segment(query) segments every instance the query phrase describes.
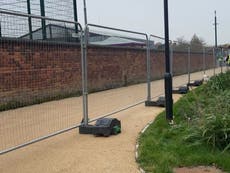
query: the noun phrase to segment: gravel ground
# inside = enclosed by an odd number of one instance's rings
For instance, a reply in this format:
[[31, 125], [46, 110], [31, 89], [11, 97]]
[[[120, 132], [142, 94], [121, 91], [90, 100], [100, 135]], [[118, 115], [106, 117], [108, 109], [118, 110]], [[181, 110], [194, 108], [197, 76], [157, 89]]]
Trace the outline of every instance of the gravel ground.
[[[116, 136], [112, 136], [107, 138], [101, 137], [96, 137], [89, 135], [80, 135], [76, 129], [17, 150], [0, 156], [0, 173], [59, 173], [134, 173], [138, 172], [138, 166], [135, 161], [135, 146], [137, 138], [140, 132], [148, 122], [152, 121], [163, 109], [154, 107], [146, 107], [142, 104], [125, 111], [112, 115], [122, 121], [122, 133]], [[73, 125], [79, 123], [82, 117], [82, 97], [70, 98], [27, 107], [3, 112], [0, 113], [0, 150], [5, 149], [21, 143]], [[100, 92], [89, 95], [89, 112], [90, 118], [96, 117], [123, 107], [146, 98], [146, 84], [140, 84], [127, 87]], [[152, 96], [156, 96], [163, 93], [164, 89], [162, 80], [152, 82]], [[187, 82], [187, 75], [174, 77], [174, 86], [178, 86]], [[191, 79], [201, 79], [204, 73], [200, 72], [192, 74]], [[213, 74], [213, 70], [205, 72], [211, 76]], [[181, 96], [174, 95], [174, 102]]]

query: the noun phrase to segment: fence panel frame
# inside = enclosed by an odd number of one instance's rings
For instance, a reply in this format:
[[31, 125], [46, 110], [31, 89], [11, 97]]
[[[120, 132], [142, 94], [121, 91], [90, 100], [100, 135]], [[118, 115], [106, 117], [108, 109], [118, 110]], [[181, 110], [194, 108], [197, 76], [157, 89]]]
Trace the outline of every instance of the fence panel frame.
[[146, 40], [146, 55], [147, 73], [147, 102], [148, 101], [151, 100], [150, 85], [150, 55], [149, 42], [149, 38], [147, 34], [145, 33], [128, 30], [111, 27], [100, 25], [98, 25], [89, 23], [87, 24], [86, 25], [84, 30], [85, 35], [84, 44], [84, 55], [85, 59], [83, 65], [85, 70], [84, 71], [83, 95], [83, 100], [84, 98], [83, 105], [83, 125], [87, 126], [89, 122], [92, 122], [98, 120], [98, 119], [107, 117], [117, 113], [128, 109], [143, 103], [146, 102], [146, 100], [143, 100], [141, 101], [127, 106], [114, 111], [103, 115], [98, 117], [91, 120], [89, 120], [88, 109], [88, 97], [87, 78], [88, 80], [87, 73], [87, 51], [88, 43], [89, 27], [93, 27], [105, 29], [122, 32], [134, 34], [138, 35], [145, 36]]
[[[60, 22], [77, 25], [79, 28], [77, 35], [80, 39], [81, 53], [81, 59], [82, 69], [83, 67], [83, 63], [85, 58], [83, 52], [84, 52], [83, 33], [84, 32], [81, 24], [77, 22], [73, 21], [69, 21], [57, 19], [50, 18], [48, 17], [40, 16], [18, 12], [11, 11], [5, 10], [0, 8], [0, 14], [4, 14], [13, 16], [17, 16], [34, 19], [48, 20], [49, 21]], [[18, 149], [25, 147], [29, 145], [46, 139], [63, 133], [74, 129], [79, 127], [82, 124], [80, 123], [73, 126], [63, 129], [47, 135], [36, 138], [18, 145], [16, 145], [13, 147], [8, 148], [1, 150], [0, 151], [0, 155], [2, 155]], [[82, 81], [84, 80], [82, 77]], [[83, 77], [83, 72], [82, 75]]]

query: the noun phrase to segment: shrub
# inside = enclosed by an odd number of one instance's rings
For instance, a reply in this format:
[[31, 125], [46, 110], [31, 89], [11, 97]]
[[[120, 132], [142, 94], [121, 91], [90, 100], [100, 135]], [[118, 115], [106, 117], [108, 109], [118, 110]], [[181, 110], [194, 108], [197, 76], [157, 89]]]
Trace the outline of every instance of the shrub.
[[205, 89], [206, 93], [211, 94], [216, 94], [216, 92], [219, 92], [230, 89], [230, 71], [226, 71], [228, 72], [220, 74], [217, 76], [212, 77], [210, 81], [208, 82], [206, 87]]
[[229, 72], [225, 74], [221, 74], [211, 79], [211, 81], [207, 85], [203, 86], [204, 87], [199, 90], [203, 90], [197, 98], [197, 92], [191, 92], [188, 98], [192, 97], [193, 101], [189, 103], [190, 109], [184, 111], [190, 113], [190, 117], [193, 118], [189, 126], [188, 135], [185, 137], [186, 141], [192, 142], [193, 145], [205, 143], [212, 146], [213, 148], [217, 148], [223, 151], [230, 150], [230, 74]]

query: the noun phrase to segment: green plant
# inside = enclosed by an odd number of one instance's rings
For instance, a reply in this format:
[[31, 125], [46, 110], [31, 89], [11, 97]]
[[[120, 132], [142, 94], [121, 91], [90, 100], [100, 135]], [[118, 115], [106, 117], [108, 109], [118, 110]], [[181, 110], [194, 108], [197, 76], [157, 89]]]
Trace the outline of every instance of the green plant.
[[201, 126], [202, 133], [202, 137], [204, 141], [208, 144], [209, 144], [214, 148], [218, 148], [225, 151], [226, 150], [229, 148], [230, 140], [230, 118], [228, 115], [224, 114], [225, 115], [209, 115], [206, 117], [206, 121], [202, 127]]
[[208, 83], [197, 88], [180, 99], [174, 106], [175, 125], [171, 126], [168, 126], [165, 120], [165, 113], [160, 114], [154, 122], [145, 132], [140, 138], [139, 156], [138, 161], [143, 168], [148, 172], [167, 173], [172, 171], [172, 167], [204, 165], [211, 165], [214, 163], [220, 168], [230, 173], [230, 91], [230, 72], [214, 77]]
[[230, 88], [230, 71], [226, 71], [228, 72], [220, 74], [217, 76], [212, 77], [208, 83], [207, 84], [206, 89], [205, 87], [205, 92], [210, 95], [211, 93], [211, 95], [217, 93], [215, 92], [220, 92], [226, 90]]
[[186, 140], [196, 144], [200, 144], [204, 142], [209, 145], [210, 145], [214, 148], [217, 148], [223, 151], [230, 149], [230, 91], [223, 91], [223, 92], [216, 96], [208, 99], [210, 100], [207, 102], [208, 106], [204, 107], [202, 112], [201, 110], [200, 115], [200, 116], [193, 120], [193, 126], [190, 126], [190, 131], [189, 135], [185, 137]]

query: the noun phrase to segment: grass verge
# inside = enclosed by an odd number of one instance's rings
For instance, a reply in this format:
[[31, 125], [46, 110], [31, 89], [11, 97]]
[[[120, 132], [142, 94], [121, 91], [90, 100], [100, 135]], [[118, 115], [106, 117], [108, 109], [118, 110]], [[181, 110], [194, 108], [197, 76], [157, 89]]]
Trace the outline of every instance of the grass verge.
[[220, 76], [212, 78], [210, 82], [192, 91], [178, 101], [174, 106], [174, 113], [175, 125], [171, 126], [168, 125], [165, 119], [165, 112], [161, 113], [145, 132], [140, 136], [138, 154], [139, 152], [138, 162], [143, 169], [147, 172], [164, 173], [172, 173], [174, 167], [207, 165], [208, 166], [215, 166], [227, 172], [230, 172], [230, 152], [229, 148], [230, 138], [230, 85], [230, 71], [225, 74], [221, 74]]

